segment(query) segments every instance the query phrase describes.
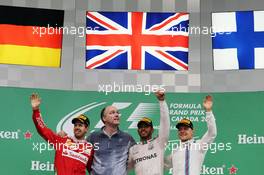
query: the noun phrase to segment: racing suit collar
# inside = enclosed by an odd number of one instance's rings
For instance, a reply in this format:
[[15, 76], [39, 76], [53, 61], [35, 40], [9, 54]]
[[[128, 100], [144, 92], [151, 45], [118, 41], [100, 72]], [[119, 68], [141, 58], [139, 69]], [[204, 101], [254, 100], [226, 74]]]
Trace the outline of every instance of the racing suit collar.
[[87, 142], [86, 139], [78, 140], [80, 139], [78, 139], [74, 136], [70, 137], [70, 140], [71, 138], [74, 142], [79, 143], [86, 143]]
[[142, 145], [147, 144], [151, 142], [158, 137], [153, 137], [155, 138], [151, 138], [147, 140], [141, 141], [140, 142]]
[[189, 140], [184, 142], [181, 141], [180, 143], [183, 145], [190, 144], [194, 142], [194, 139], [193, 138]]

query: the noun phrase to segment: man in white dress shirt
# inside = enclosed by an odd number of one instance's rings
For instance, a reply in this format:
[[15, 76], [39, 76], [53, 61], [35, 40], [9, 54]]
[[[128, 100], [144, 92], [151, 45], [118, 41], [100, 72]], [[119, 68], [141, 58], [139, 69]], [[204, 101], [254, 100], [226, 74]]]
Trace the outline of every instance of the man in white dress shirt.
[[213, 101], [211, 96], [206, 96], [203, 102], [203, 106], [206, 112], [206, 121], [208, 129], [207, 131], [200, 140], [194, 140], [193, 138], [194, 130], [193, 125], [191, 121], [187, 119], [183, 119], [178, 122], [176, 126], [178, 130], [178, 136], [180, 140], [180, 143], [177, 148], [175, 148], [170, 156], [166, 158], [165, 163], [166, 167], [173, 168], [173, 175], [200, 175], [202, 165], [207, 151], [210, 145], [214, 140], [217, 134], [216, 124], [214, 116], [212, 112]]

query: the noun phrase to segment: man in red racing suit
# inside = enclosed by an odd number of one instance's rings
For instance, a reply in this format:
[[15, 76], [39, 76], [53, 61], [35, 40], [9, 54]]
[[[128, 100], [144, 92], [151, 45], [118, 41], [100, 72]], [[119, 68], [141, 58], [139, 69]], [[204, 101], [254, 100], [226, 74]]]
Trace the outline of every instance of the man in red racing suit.
[[81, 115], [73, 119], [72, 122], [74, 125], [74, 137], [72, 138], [67, 136], [63, 137], [59, 136], [46, 126], [42, 119], [39, 108], [41, 101], [37, 94], [31, 94], [31, 102], [33, 113], [32, 117], [37, 130], [40, 135], [50, 144], [54, 146], [55, 152], [55, 170], [57, 175], [86, 175], [86, 168], [90, 173], [93, 156], [93, 152], [94, 152], [92, 144], [85, 140], [85, 135], [89, 128], [89, 124], [90, 124], [89, 120], [85, 115]]

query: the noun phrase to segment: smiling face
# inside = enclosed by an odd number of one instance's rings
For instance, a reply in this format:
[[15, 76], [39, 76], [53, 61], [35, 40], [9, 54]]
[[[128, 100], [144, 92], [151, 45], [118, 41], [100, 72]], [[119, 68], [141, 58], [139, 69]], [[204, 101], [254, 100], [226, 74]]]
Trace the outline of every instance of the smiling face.
[[88, 131], [89, 127], [88, 129], [88, 126], [80, 122], [76, 121], [74, 124], [73, 133], [74, 131], [74, 136], [78, 139], [84, 139], [85, 136]]
[[106, 108], [104, 112], [103, 119], [103, 120], [106, 126], [107, 125], [118, 126], [120, 122], [120, 116], [119, 112], [117, 108], [113, 106], [109, 106], [107, 107]]
[[178, 135], [179, 139], [183, 142], [187, 141], [193, 138], [193, 129], [189, 128], [191, 127], [185, 126], [180, 126], [178, 130]]
[[148, 140], [152, 138], [152, 134], [154, 130], [152, 126], [142, 123], [141, 123], [138, 128], [138, 133], [140, 137], [141, 140], [143, 141]]

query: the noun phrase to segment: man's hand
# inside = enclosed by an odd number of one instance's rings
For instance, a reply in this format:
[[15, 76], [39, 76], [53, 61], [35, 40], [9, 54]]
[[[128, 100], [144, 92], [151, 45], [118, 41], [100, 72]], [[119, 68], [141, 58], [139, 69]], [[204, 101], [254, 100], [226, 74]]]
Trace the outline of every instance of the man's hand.
[[56, 134], [61, 137], [66, 137], [67, 135], [67, 133], [63, 131], [61, 131]]
[[39, 94], [33, 93], [30, 97], [32, 109], [34, 110], [39, 109], [40, 103], [41, 105], [41, 100], [39, 96], [37, 95]]
[[160, 101], [164, 101], [165, 97], [165, 92], [161, 90], [159, 90], [155, 92], [155, 94], [158, 100]]
[[210, 112], [212, 110], [213, 102], [212, 96], [208, 95], [207, 95], [204, 100], [203, 103], [204, 109], [205, 107], [206, 112]]

